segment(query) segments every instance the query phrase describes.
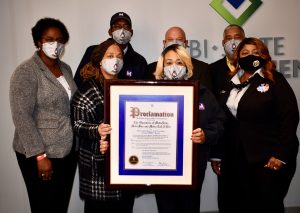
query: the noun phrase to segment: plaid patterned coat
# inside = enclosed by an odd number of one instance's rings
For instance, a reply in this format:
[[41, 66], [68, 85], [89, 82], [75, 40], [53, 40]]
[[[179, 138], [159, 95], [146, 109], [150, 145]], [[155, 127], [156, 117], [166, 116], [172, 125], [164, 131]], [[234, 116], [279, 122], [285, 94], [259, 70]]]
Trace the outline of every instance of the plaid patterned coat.
[[95, 200], [119, 200], [121, 197], [121, 192], [117, 190], [107, 190], [104, 185], [104, 170], [105, 162], [104, 155], [100, 154], [100, 148], [99, 146], [100, 136], [98, 132], [98, 125], [103, 122], [104, 114], [104, 102], [103, 89], [99, 82], [94, 79], [90, 79], [81, 86], [74, 95], [72, 102], [74, 131], [79, 137], [80, 142], [79, 149], [79, 167], [80, 189], [80, 196], [82, 199]]

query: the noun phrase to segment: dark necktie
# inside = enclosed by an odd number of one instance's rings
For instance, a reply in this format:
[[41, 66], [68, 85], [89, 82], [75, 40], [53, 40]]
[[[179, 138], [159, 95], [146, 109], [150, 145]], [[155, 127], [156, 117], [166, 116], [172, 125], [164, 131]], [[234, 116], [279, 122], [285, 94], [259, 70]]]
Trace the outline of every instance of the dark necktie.
[[254, 82], [252, 81], [258, 77], [258, 76], [257, 72], [254, 76], [252, 76], [242, 83], [240, 84], [236, 84], [231, 81], [230, 82], [232, 87], [237, 89], [240, 90], [241, 90], [252, 82]]

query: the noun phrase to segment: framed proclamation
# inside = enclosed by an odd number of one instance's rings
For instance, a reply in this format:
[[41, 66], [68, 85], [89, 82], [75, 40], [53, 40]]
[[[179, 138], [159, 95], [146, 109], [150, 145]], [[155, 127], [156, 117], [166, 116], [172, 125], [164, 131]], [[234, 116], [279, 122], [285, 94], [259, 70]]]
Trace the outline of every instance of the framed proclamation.
[[105, 123], [110, 123], [112, 130], [109, 139], [109, 150], [106, 155], [106, 186], [112, 188], [124, 189], [129, 188], [146, 189], [162, 189], [167, 188], [186, 189], [196, 187], [196, 183], [197, 163], [196, 159], [197, 151], [196, 147], [191, 140], [192, 130], [197, 128], [198, 116], [198, 95], [199, 85], [198, 81], [167, 81], [163, 80], [155, 81], [121, 80], [105, 80], [104, 84], [105, 110]]

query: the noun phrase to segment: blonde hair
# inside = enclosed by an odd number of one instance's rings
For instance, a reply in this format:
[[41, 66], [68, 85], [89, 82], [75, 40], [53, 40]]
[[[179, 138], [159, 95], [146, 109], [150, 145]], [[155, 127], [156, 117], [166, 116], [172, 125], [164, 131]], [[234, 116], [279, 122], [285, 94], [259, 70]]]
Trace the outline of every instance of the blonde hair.
[[193, 73], [193, 67], [191, 57], [185, 48], [180, 45], [176, 44], [174, 44], [165, 48], [161, 54], [161, 55], [158, 60], [155, 72], [152, 74], [154, 75], [156, 80], [158, 80], [163, 79], [164, 75], [164, 70], [163, 72], [164, 66], [164, 60], [165, 56], [169, 51], [173, 51], [177, 54], [179, 58], [187, 68], [187, 76], [188, 78], [192, 77]]

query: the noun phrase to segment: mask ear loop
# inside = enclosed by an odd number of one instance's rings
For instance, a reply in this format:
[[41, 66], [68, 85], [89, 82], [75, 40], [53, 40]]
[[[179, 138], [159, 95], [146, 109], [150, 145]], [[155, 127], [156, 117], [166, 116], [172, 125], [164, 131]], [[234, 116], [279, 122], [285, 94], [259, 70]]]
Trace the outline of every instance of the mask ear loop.
[[[180, 71], [179, 74], [183, 73], [183, 69], [185, 69], [185, 72], [186, 73], [182, 74], [182, 79], [187, 80], [188, 78], [187, 71], [187, 67], [186, 66], [178, 65], [176, 65], [181, 67], [179, 71]], [[177, 79], [181, 80], [178, 78], [177, 78]]]

